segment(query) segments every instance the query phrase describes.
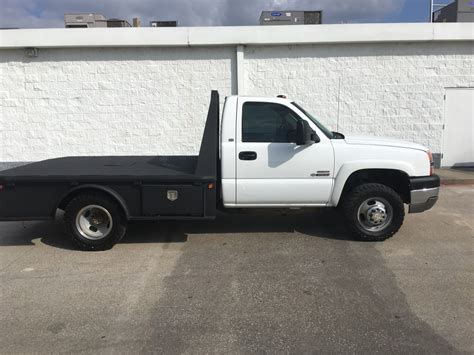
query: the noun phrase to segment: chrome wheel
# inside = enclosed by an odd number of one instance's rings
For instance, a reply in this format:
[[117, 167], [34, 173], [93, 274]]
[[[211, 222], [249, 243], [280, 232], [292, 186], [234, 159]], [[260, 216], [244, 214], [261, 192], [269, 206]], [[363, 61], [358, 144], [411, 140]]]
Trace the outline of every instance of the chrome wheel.
[[111, 215], [104, 207], [96, 205], [90, 205], [81, 209], [77, 215], [76, 220], [76, 227], [79, 233], [85, 238], [91, 240], [99, 240], [104, 238], [108, 236], [112, 230], [113, 224], [113, 220]]
[[365, 230], [371, 232], [377, 232], [382, 230], [388, 226], [391, 222], [393, 217], [393, 210], [390, 204], [385, 199], [378, 197], [374, 197], [366, 200], [362, 203], [358, 209], [357, 215], [358, 221], [361, 227]]

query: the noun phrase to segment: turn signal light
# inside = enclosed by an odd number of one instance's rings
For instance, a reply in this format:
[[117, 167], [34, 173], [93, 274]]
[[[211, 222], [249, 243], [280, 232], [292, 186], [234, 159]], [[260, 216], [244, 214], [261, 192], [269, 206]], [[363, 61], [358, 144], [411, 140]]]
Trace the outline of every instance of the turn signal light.
[[433, 175], [434, 169], [434, 163], [433, 156], [431, 152], [432, 151], [428, 151], [427, 153], [428, 155], [430, 167], [430, 176]]
[[213, 183], [209, 183], [208, 185], [208, 189], [211, 190], [214, 188], [214, 184]]

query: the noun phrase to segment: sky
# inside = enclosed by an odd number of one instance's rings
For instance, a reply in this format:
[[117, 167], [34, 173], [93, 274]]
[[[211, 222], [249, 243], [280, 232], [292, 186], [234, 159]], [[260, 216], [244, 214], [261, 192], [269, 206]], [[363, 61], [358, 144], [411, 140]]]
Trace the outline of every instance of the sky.
[[[108, 18], [122, 18], [128, 20], [131, 24], [133, 16], [141, 18], [142, 26], [147, 26], [150, 20], [177, 20], [180, 26], [234, 26], [257, 25], [261, 10], [323, 10], [323, 23], [363, 23], [386, 22], [429, 22], [430, 0], [0, 0], [0, 28], [12, 27], [19, 28], [35, 28], [64, 27], [63, 14], [69, 12], [88, 12], [99, 13]], [[453, 0], [435, 0], [435, 3], [448, 3]]]

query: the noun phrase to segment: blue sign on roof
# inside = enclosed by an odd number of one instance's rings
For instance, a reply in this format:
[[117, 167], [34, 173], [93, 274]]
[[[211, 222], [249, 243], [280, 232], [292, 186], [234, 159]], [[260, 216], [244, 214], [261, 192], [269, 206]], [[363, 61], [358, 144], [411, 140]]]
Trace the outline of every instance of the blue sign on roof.
[[275, 17], [283, 16], [282, 15], [282, 13], [280, 12], [273, 12], [271, 15]]

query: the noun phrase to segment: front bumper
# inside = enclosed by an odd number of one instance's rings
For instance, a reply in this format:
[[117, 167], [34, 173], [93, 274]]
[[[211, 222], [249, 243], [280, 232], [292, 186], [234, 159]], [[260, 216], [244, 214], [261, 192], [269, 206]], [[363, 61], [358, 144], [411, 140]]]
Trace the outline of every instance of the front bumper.
[[411, 185], [410, 198], [409, 213], [418, 213], [423, 212], [430, 209], [434, 206], [438, 199], [440, 187], [440, 178], [436, 175], [432, 175], [434, 176], [415, 178], [410, 178], [410, 187]]

